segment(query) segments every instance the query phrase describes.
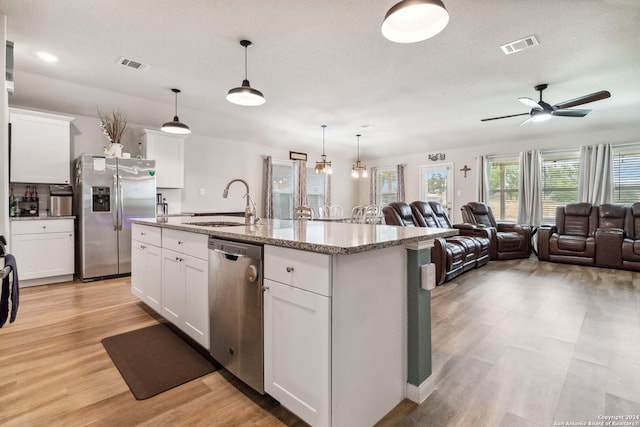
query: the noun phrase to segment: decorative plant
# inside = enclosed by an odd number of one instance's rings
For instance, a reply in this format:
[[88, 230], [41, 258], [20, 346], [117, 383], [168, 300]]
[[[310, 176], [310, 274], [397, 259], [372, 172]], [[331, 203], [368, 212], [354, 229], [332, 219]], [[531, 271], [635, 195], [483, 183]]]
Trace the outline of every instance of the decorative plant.
[[114, 111], [110, 114], [107, 114], [98, 109], [98, 115], [101, 121], [100, 128], [111, 143], [120, 143], [128, 122], [126, 116], [118, 110]]

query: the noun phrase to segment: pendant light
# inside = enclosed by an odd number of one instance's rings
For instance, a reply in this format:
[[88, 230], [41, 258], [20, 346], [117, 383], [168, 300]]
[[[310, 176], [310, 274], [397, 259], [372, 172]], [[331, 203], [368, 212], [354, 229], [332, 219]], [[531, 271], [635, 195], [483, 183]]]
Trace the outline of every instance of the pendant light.
[[325, 129], [328, 125], [321, 125], [322, 129], [322, 139], [323, 149], [321, 157], [322, 161], [316, 161], [315, 172], [316, 174], [323, 173], [328, 174], [332, 174], [333, 170], [332, 171], [331, 161], [326, 161], [325, 146]]
[[355, 164], [353, 164], [352, 168], [352, 172], [351, 174], [353, 178], [367, 178], [368, 176], [366, 165], [362, 166], [361, 163], [359, 156], [359, 139], [361, 135], [362, 134], [358, 134], [356, 135], [357, 139], [357, 160]]
[[251, 88], [249, 80], [247, 78], [247, 48], [252, 46], [252, 42], [247, 40], [241, 40], [239, 44], [245, 48], [245, 77], [242, 83], [242, 86], [229, 90], [226, 99], [231, 103], [243, 106], [258, 106], [265, 103], [265, 99], [262, 93], [258, 89]]
[[447, 26], [449, 19], [449, 15], [442, 1], [438, 0], [403, 0], [392, 7], [386, 14], [381, 27], [381, 31], [384, 36], [391, 41], [399, 43], [412, 43], [428, 39], [441, 32]]
[[185, 124], [180, 122], [177, 113], [177, 96], [181, 91], [175, 88], [170, 89], [175, 95], [175, 115], [172, 121], [162, 124], [161, 130], [167, 133], [176, 134], [190, 134], [191, 132], [190, 128]]

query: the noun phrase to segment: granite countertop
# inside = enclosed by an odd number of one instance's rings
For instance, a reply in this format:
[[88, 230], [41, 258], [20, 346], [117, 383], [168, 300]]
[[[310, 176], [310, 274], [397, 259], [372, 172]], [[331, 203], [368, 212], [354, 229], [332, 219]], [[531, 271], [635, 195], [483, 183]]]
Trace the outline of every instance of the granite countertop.
[[19, 221], [40, 220], [55, 220], [72, 219], [76, 219], [76, 215], [70, 215], [68, 216], [30, 216], [10, 217], [9, 220], [12, 221]]
[[[415, 227], [403, 227], [383, 225], [338, 223], [317, 221], [304, 221], [261, 219], [258, 225], [250, 226], [244, 225], [244, 218], [228, 216], [216, 216], [214, 217], [172, 217], [156, 219], [131, 219], [132, 223], [205, 234], [225, 239], [272, 245], [328, 254], [351, 254], [380, 249], [393, 246], [425, 242], [440, 237], [446, 237], [458, 234], [458, 230]], [[197, 224], [208, 222], [225, 222], [239, 224], [219, 227], [215, 227]]]

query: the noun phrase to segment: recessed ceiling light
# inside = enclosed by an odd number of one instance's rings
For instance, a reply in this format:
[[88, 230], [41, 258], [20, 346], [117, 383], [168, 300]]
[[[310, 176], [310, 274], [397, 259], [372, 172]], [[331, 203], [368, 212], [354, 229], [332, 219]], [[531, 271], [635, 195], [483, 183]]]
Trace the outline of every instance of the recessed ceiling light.
[[42, 51], [36, 52], [36, 54], [40, 59], [41, 59], [46, 62], [57, 62], [58, 58], [54, 55], [50, 53]]

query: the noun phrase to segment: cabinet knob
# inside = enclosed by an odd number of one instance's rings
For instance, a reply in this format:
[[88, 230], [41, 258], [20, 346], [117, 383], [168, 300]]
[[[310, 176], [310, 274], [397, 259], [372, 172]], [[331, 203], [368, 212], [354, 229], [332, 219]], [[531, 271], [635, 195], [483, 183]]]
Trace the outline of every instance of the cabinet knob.
[[286, 267], [286, 271], [290, 273], [294, 271], [294, 267], [288, 266]]
[[176, 242], [179, 244], [177, 245], [181, 245], [184, 243], [181, 241]]
[[265, 292], [270, 289], [269, 288], [268, 286], [262, 286], [263, 293], [264, 292]]
[[43, 230], [44, 229], [48, 228], [46, 226], [42, 226]]
[[143, 236], [147, 233], [141, 232], [140, 235]]
[[142, 245], [140, 246], [142, 250], [143, 248], [143, 250], [146, 249], [146, 246]]

